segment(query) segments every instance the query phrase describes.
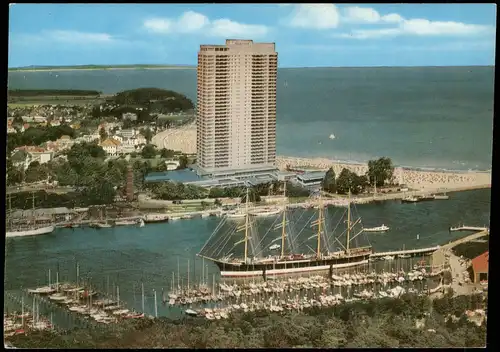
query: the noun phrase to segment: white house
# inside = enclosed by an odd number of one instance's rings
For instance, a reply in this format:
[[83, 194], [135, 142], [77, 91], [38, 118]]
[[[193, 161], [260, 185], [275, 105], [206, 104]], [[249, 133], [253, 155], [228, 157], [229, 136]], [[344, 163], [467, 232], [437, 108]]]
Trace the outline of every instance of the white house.
[[98, 140], [100, 139], [100, 135], [97, 133], [93, 133], [95, 134], [88, 135], [84, 135], [81, 137], [83, 141], [88, 142], [93, 142], [94, 140]]
[[124, 140], [122, 136], [118, 135], [114, 135], [110, 138], [112, 138], [120, 142], [121, 143], [123, 143]]

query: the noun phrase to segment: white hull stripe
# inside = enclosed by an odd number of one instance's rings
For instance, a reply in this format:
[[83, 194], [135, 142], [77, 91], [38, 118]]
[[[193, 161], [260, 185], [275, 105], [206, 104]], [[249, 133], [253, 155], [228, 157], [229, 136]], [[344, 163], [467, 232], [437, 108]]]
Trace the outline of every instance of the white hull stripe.
[[[330, 265], [323, 265], [321, 266], [315, 266], [298, 268], [276, 269], [266, 270], [266, 275], [267, 277], [275, 275], [291, 274], [304, 272], [323, 271], [330, 269]], [[263, 276], [263, 270], [255, 270], [253, 271], [221, 271], [221, 277], [242, 277]], [[333, 265], [332, 264], [332, 268], [335, 269], [350, 267], [366, 264], [369, 262], [367, 260], [357, 262]]]

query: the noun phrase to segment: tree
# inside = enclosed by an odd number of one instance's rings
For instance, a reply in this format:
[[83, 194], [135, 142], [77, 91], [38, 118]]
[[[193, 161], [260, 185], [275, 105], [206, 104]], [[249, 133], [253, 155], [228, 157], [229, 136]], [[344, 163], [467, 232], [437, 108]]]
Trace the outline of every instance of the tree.
[[[261, 200], [261, 198], [259, 194], [253, 189], [249, 189], [248, 195], [249, 197], [249, 202], [260, 202]], [[246, 192], [241, 198], [241, 203], [246, 203]]]
[[156, 158], [156, 147], [153, 145], [149, 144], [145, 146], [144, 146], [141, 152], [142, 157], [146, 159]]
[[160, 156], [163, 158], [172, 158], [175, 154], [176, 153], [172, 150], [164, 148], [163, 147], [160, 151]]
[[336, 182], [336, 176], [334, 171], [332, 167], [326, 172], [326, 173], [322, 182], [322, 189], [327, 192], [332, 193], [336, 193], [337, 189]]
[[182, 154], [179, 158], [179, 167], [178, 165], [177, 170], [179, 170], [186, 169], [189, 161], [188, 160], [187, 156], [184, 154]]
[[147, 129], [141, 129], [140, 133], [143, 135], [146, 140], [146, 141], [148, 145], [151, 141], [153, 137], [153, 133], [150, 128], [145, 128]]
[[23, 117], [17, 116], [15, 117], [14, 118], [12, 124], [15, 125], [23, 125], [24, 122], [22, 118]]
[[390, 158], [382, 157], [376, 160], [368, 160], [368, 168], [367, 175], [369, 183], [372, 185], [376, 182], [376, 186], [381, 187], [387, 182], [392, 181], [394, 171], [394, 167]]
[[367, 180], [365, 176], [359, 176], [355, 173], [349, 170], [344, 168], [339, 175], [336, 183], [337, 189], [337, 193], [342, 194], [347, 194], [350, 189], [352, 194], [358, 194], [363, 192], [366, 186]]
[[100, 140], [101, 142], [105, 140], [108, 136], [108, 135], [104, 127], [101, 127], [100, 131], [99, 129]]

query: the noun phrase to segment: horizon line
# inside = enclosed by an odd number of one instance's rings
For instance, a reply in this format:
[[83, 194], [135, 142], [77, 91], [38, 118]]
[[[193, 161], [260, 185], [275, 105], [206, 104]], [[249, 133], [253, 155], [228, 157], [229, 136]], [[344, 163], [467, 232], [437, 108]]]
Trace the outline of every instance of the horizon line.
[[[8, 70], [39, 69], [73, 68], [86, 67], [84, 66], [99, 68], [101, 67], [112, 68], [140, 66], [159, 67], [198, 67], [194, 64], [108, 64], [76, 64], [74, 65], [34, 65], [24, 66], [8, 67]], [[387, 68], [402, 67], [400, 68], [409, 67], [415, 68], [440, 67], [495, 67], [495, 64], [477, 64], [475, 65], [390, 65], [353, 66], [278, 66], [278, 68], [285, 69], [315, 68]]]

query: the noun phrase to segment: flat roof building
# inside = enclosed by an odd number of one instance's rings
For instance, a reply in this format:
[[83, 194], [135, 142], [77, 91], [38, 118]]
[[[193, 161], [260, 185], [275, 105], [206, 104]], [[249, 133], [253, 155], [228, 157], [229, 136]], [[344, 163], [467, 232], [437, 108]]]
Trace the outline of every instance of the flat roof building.
[[276, 101], [277, 55], [274, 43], [255, 43], [251, 40], [228, 40], [225, 45], [201, 45], [198, 55], [197, 88], [197, 170], [200, 175], [207, 175], [240, 173], [244, 170], [262, 169], [273, 170], [276, 156]]

